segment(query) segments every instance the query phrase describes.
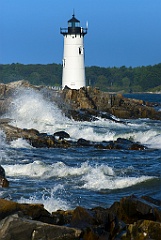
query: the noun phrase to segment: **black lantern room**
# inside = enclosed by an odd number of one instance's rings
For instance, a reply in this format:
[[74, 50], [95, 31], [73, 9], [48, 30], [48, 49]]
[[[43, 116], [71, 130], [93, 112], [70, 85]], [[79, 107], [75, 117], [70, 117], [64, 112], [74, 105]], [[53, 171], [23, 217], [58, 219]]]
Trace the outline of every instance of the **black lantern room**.
[[60, 28], [60, 33], [64, 35], [71, 34], [69, 35], [74, 34], [79, 34], [84, 36], [87, 32], [87, 28], [84, 28], [80, 27], [80, 21], [77, 19], [76, 19], [74, 14], [73, 14], [71, 19], [68, 22], [68, 28]]

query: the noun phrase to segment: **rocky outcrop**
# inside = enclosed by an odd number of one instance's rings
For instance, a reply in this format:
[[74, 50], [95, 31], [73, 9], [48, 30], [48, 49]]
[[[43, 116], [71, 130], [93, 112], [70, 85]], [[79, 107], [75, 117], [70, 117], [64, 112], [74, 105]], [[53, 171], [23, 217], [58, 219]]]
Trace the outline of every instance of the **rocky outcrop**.
[[100, 91], [98, 88], [86, 87], [81, 88], [78, 90], [66, 88], [62, 90], [58, 91], [46, 87], [40, 86], [33, 86], [26, 81], [22, 81], [12, 82], [8, 84], [0, 84], [0, 115], [6, 112], [11, 101], [14, 96], [14, 92], [19, 88], [32, 88], [36, 90], [41, 91], [43, 95], [52, 101], [55, 101], [65, 114], [69, 117], [79, 121], [90, 121], [97, 120], [97, 117], [104, 117], [113, 120], [111, 116], [113, 115], [119, 118], [125, 119], [142, 118], [147, 118], [161, 120], [161, 112], [155, 110], [153, 106], [156, 106], [156, 104], [149, 103], [142, 100], [131, 99], [125, 98], [120, 94], [112, 94], [105, 92]]
[[6, 136], [6, 142], [10, 142], [19, 138], [21, 138], [27, 140], [30, 145], [37, 148], [43, 148], [41, 147], [50, 148], [58, 148], [79, 147], [92, 147], [100, 149], [107, 149], [128, 150], [144, 150], [147, 148], [146, 147], [138, 143], [133, 143], [135, 142], [126, 139], [120, 138], [119, 138], [115, 141], [110, 141], [96, 142], [90, 141], [83, 139], [82, 138], [75, 141], [70, 139], [70, 135], [66, 132], [64, 131], [60, 131], [55, 133], [51, 135], [49, 135], [46, 133], [40, 133], [38, 130], [34, 129], [21, 129], [13, 126], [9, 124], [2, 120], [0, 123], [0, 129], [3, 130]]
[[104, 239], [108, 240], [117, 239], [127, 240], [132, 239], [136, 240], [151, 239], [159, 240], [161, 235], [161, 209], [160, 207], [161, 201], [146, 197], [139, 198], [135, 196], [128, 196], [130, 197], [125, 197], [118, 202], [116, 202], [109, 208], [96, 207], [92, 209], [86, 209], [80, 206], [72, 210], [65, 211], [61, 210], [52, 213], [52, 214], [45, 210], [42, 204], [22, 204], [14, 202], [8, 200], [0, 199], [0, 239], [5, 240], [19, 239], [32, 240], [40, 239], [47, 240], [59, 239], [80, 240], [98, 239], [102, 240]]
[[110, 94], [106, 92], [103, 92], [96, 88], [88, 87], [83, 87], [82, 89], [76, 90], [66, 88], [62, 91], [62, 95], [64, 103], [67, 104], [69, 110], [69, 108], [76, 111], [85, 110], [89, 112], [90, 113], [91, 111], [93, 116], [98, 116], [98, 114], [107, 113], [114, 115], [117, 117], [124, 119], [146, 118], [155, 119], [161, 120], [161, 112], [156, 111], [152, 106], [152, 104], [150, 104], [142, 100], [131, 99], [125, 98], [120, 94]]

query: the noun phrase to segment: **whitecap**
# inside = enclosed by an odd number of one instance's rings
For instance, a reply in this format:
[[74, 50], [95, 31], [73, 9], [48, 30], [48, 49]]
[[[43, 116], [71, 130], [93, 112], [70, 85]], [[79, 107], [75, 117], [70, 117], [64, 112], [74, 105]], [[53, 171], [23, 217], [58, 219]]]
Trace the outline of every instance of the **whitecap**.
[[14, 148], [33, 148], [29, 143], [27, 140], [20, 138], [17, 139], [12, 141], [11, 140], [10, 146]]
[[[61, 195], [66, 195], [64, 187], [60, 184], [57, 185], [50, 189], [44, 189], [42, 192], [41, 196], [38, 197], [39, 194], [40, 196], [40, 193], [36, 193], [31, 196], [27, 199], [23, 197], [22, 197], [17, 201], [20, 203], [37, 204], [43, 204], [45, 209], [51, 213], [58, 210], [59, 209], [66, 210], [71, 208], [69, 203], [66, 201], [62, 199], [61, 200]], [[60, 197], [57, 197], [57, 191], [59, 191], [59, 193]]]
[[144, 182], [150, 179], [153, 179], [154, 177], [147, 176], [135, 177], [107, 177], [102, 175], [102, 176], [95, 175], [95, 176], [92, 175], [91, 177], [90, 175], [82, 178], [83, 181], [85, 182], [81, 188], [91, 189], [96, 191], [103, 190], [111, 190], [122, 189], [133, 186], [142, 182]]

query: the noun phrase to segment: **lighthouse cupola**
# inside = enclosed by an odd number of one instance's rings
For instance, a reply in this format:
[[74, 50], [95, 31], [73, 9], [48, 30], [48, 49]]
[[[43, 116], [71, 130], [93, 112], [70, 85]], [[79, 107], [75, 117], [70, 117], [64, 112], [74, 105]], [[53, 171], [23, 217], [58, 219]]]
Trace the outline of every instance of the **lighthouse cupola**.
[[80, 21], [76, 19], [74, 13], [73, 16], [68, 22], [68, 33], [73, 34], [71, 33], [76, 34], [77, 34], [81, 33], [80, 22]]
[[80, 27], [80, 22], [77, 18], [76, 20], [74, 13], [71, 18], [68, 22], [68, 28], [60, 28], [60, 32], [64, 37], [64, 47], [63, 62], [62, 83], [62, 89], [66, 86], [72, 89], [78, 89], [82, 87], [86, 86], [85, 76], [84, 55], [84, 35], [87, 34], [87, 28]]

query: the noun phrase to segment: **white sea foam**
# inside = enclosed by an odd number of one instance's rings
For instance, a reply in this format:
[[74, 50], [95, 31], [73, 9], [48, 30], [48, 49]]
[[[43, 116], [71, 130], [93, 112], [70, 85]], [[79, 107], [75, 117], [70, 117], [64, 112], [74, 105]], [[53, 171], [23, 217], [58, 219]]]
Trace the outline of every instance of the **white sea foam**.
[[[12, 177], [19, 177], [26, 176], [32, 178], [38, 178], [47, 179], [52, 177], [56, 177], [63, 178], [69, 176], [69, 177], [74, 176], [80, 176], [95, 171], [92, 166], [89, 165], [88, 162], [82, 163], [81, 166], [75, 167], [73, 167], [69, 166], [62, 162], [57, 162], [51, 165], [46, 164], [41, 161], [34, 161], [33, 163], [21, 164], [10, 165], [6, 165], [4, 166], [6, 171], [7, 176]], [[114, 173], [113, 169], [110, 167], [105, 165], [101, 165], [95, 169], [99, 169], [99, 172], [103, 172], [104, 174], [113, 175]]]
[[[16, 93], [13, 101], [11, 105], [8, 113], [3, 117], [7, 117], [13, 119], [12, 124], [15, 126], [22, 128], [34, 128], [42, 132], [46, 132], [52, 134], [57, 131], [63, 130], [69, 133], [72, 139], [76, 140], [80, 138], [84, 138], [84, 139], [97, 142], [115, 140], [119, 137], [130, 139], [136, 142], [136, 141], [146, 145], [152, 148], [161, 148], [161, 133], [155, 129], [151, 129], [151, 127], [146, 120], [129, 121], [129, 124], [116, 123], [110, 120], [102, 119], [100, 117], [98, 121], [88, 122], [79, 122], [69, 119], [65, 117], [54, 103], [44, 99], [41, 93], [32, 89], [19, 89]], [[11, 147], [29, 147], [29, 145], [23, 141], [20, 140], [12, 142]]]
[[16, 93], [13, 101], [11, 105], [8, 113], [6, 116], [12, 119], [14, 119], [13, 120], [12, 124], [17, 127], [24, 128], [34, 128], [40, 131], [48, 131], [53, 133], [54, 132], [56, 127], [60, 127], [61, 125], [61, 121], [65, 121], [65, 118], [55, 104], [45, 100], [42, 95], [42, 94], [32, 89], [19, 89]]
[[79, 125], [75, 126], [73, 126], [67, 130], [72, 138], [76, 139], [83, 138], [87, 140], [98, 142], [103, 141], [109, 141], [114, 139], [115, 133], [109, 130], [107, 130], [103, 132], [96, 132], [91, 123], [91, 126], [83, 126], [83, 124]]
[[20, 139], [13, 140], [10, 145], [11, 147], [16, 148], [33, 148], [25, 139], [19, 138]]
[[45, 209], [51, 213], [59, 209], [65, 210], [70, 209], [70, 204], [66, 202], [68, 201], [63, 200], [59, 197], [56, 197], [56, 192], [58, 191], [62, 193], [63, 196], [65, 193], [65, 191], [63, 185], [59, 184], [50, 189], [46, 189], [42, 191], [42, 193], [41, 197], [36, 196], [39, 194], [35, 193], [35, 194], [31, 196], [27, 199], [23, 197], [22, 196], [20, 200], [17, 201], [20, 203], [27, 203], [32, 204], [39, 203], [43, 204]]
[[140, 143], [145, 145], [149, 147], [150, 148], [154, 148], [161, 149], [161, 133], [157, 132], [159, 131], [151, 130], [147, 130], [149, 131], [146, 131], [142, 132], [144, 131], [135, 132], [135, 134], [133, 136], [133, 140], [137, 142], [141, 142]]
[[7, 145], [5, 141], [5, 136], [4, 132], [0, 130], [0, 164], [2, 164], [6, 161], [7, 157], [6, 151]]
[[148, 180], [154, 178], [152, 177], [147, 176], [135, 177], [108, 177], [102, 174], [100, 175], [96, 173], [95, 174], [89, 174], [83, 177], [82, 179], [85, 183], [84, 184], [81, 188], [91, 189], [96, 191], [106, 189], [114, 190], [115, 189], [121, 189], [125, 188], [130, 187], [137, 184]]
[[0, 131], [0, 150], [1, 148], [6, 146], [5, 137], [6, 137], [4, 132], [1, 130]]

